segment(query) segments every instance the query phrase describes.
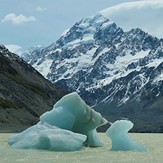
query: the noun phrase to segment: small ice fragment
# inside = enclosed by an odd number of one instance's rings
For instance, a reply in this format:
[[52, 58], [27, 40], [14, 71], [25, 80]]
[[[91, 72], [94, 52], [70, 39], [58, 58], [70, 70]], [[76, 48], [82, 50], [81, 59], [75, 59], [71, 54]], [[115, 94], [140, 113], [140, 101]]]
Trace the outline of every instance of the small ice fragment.
[[139, 143], [134, 140], [128, 135], [128, 131], [133, 127], [133, 123], [131, 121], [127, 120], [119, 120], [111, 124], [110, 128], [106, 131], [107, 136], [111, 139], [112, 143], [112, 147], [111, 150], [115, 150], [132, 151], [145, 151], [148, 149], [145, 146]]

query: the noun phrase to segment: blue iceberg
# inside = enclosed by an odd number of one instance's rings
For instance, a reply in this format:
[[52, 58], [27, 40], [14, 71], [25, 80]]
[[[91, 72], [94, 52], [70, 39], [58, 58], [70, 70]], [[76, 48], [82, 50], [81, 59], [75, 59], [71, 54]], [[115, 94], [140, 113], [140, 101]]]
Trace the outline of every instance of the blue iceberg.
[[111, 124], [110, 128], [106, 131], [107, 136], [111, 139], [112, 143], [112, 147], [111, 150], [115, 150], [132, 151], [145, 151], [148, 149], [145, 146], [137, 142], [128, 135], [128, 131], [133, 127], [133, 123], [131, 121], [127, 120], [119, 120]]
[[97, 133], [96, 128], [99, 126], [107, 123], [107, 120], [103, 118], [100, 114], [96, 112], [83, 101], [78, 94], [74, 92], [69, 94], [65, 96], [55, 104], [52, 110], [47, 112], [40, 116], [40, 122], [37, 124], [16, 135], [9, 137], [8, 142], [12, 147], [17, 148], [23, 148], [27, 149], [29, 148], [40, 149], [44, 149], [58, 151], [73, 151], [81, 149], [84, 145], [95, 147], [102, 146], [102, 143]]
[[69, 130], [73, 132], [83, 134], [87, 136], [86, 144], [93, 147], [102, 146], [102, 144], [96, 131], [96, 128], [100, 126], [101, 125], [108, 123], [108, 121], [101, 116], [101, 114], [95, 111], [84, 102], [77, 93], [74, 92], [69, 94], [65, 96], [59, 101], [55, 104], [52, 110], [43, 114], [40, 118], [40, 121], [43, 122], [47, 123], [51, 125], [56, 126], [63, 129]]
[[81, 134], [71, 132], [71, 131], [61, 129], [57, 127], [49, 125], [48, 124], [39, 122], [38, 124], [31, 127], [19, 134], [11, 136], [8, 141], [8, 142], [11, 146], [15, 148], [32, 149], [43, 149], [57, 151], [73, 151], [81, 149], [82, 146], [86, 139], [86, 136]]

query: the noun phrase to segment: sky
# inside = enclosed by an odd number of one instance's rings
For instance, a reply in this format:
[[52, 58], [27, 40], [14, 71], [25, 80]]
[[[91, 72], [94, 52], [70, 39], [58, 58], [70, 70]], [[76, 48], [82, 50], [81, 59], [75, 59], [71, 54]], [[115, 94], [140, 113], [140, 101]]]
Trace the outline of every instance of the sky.
[[[81, 19], [95, 14], [99, 11], [109, 7], [110, 8], [116, 5], [120, 4], [124, 2], [132, 2], [136, 0], [0, 0], [0, 44], [3, 44], [13, 52], [20, 53], [28, 48], [40, 45], [47, 46], [56, 41], [62, 34], [65, 30], [73, 26], [76, 22], [81, 20]], [[110, 12], [110, 16], [108, 13], [108, 16], [116, 20], [116, 21], [121, 20], [120, 15], [124, 15], [123, 12], [124, 7], [119, 7], [118, 11], [114, 12]], [[143, 1], [149, 1], [145, 0]]]
[[76, 22], [85, 17], [93, 15], [100, 10], [104, 9], [123, 2], [127, 2], [132, 0], [0, 0], [0, 44], [6, 45], [10, 50], [17, 52], [22, 51], [31, 47], [40, 45], [47, 46], [56, 41], [62, 34], [65, 30], [73, 26]]

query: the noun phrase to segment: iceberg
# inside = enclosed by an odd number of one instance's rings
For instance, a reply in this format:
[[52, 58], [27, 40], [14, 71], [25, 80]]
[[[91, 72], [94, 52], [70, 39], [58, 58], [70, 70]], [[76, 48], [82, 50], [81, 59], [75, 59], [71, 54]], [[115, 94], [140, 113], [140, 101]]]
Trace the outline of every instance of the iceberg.
[[40, 120], [38, 124], [35, 125], [16, 135], [9, 137], [8, 142], [12, 147], [17, 148], [22, 148], [27, 149], [31, 148], [38, 149], [44, 149], [58, 151], [72, 151], [79, 150], [85, 145], [93, 147], [97, 147], [103, 145], [97, 133], [96, 128], [104, 124], [108, 123], [108, 121], [90, 107], [83, 101], [77, 93], [73, 92], [65, 96], [54, 105], [52, 110], [47, 112], [40, 116]]
[[44, 122], [54, 126], [56, 126], [63, 129], [69, 130], [73, 132], [83, 134], [87, 136], [86, 144], [89, 146], [97, 147], [98, 146], [102, 146], [102, 143], [99, 143], [100, 140], [96, 131], [96, 128], [100, 126], [109, 122], [106, 119], [101, 116], [101, 114], [95, 111], [84, 102], [77, 93], [73, 92], [65, 96], [55, 104], [52, 110], [43, 114], [44, 115], [40, 116], [40, 121], [44, 123]]
[[111, 124], [110, 128], [106, 131], [106, 135], [110, 138], [112, 142], [112, 146], [111, 150], [115, 150], [115, 151], [119, 150], [128, 151], [145, 151], [148, 149], [145, 146], [137, 142], [128, 135], [128, 131], [133, 127], [133, 123], [131, 121], [127, 120], [117, 120], [116, 122], [112, 123]]
[[71, 132], [71, 131], [61, 129], [57, 127], [49, 125], [48, 124], [39, 122], [38, 124], [31, 127], [19, 134], [11, 136], [8, 141], [9, 145], [10, 145], [15, 148], [30, 149], [43, 149], [57, 151], [74, 151], [79, 150], [83, 147], [82, 146], [86, 139], [86, 136], [81, 134]]

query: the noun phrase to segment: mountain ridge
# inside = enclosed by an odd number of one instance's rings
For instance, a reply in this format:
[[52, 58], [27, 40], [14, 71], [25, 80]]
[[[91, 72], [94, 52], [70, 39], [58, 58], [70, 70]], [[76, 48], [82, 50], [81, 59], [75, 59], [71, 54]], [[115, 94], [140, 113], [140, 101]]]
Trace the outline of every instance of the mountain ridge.
[[9, 131], [17, 131], [17, 126], [21, 128], [24, 126], [29, 126], [38, 122], [39, 120], [39, 116], [45, 112], [51, 109], [55, 102], [59, 100], [66, 92], [62, 89], [52, 84], [47, 80], [38, 72], [31, 66], [25, 62], [18, 56], [16, 54], [12, 53], [2, 45], [0, 45], [0, 82], [1, 80], [0, 87], [0, 112], [1, 116], [0, 121], [0, 131], [5, 130], [5, 132], [8, 128], [12, 129]]
[[[43, 57], [36, 59], [34, 64], [31, 64], [48, 79], [53, 82], [70, 91], [77, 91], [86, 102], [100, 112], [101, 114], [109, 119], [114, 120], [123, 117], [131, 119], [135, 124], [135, 128], [132, 130], [143, 132], [163, 132], [162, 121], [162, 117], [159, 112], [163, 112], [161, 108], [155, 107], [161, 105], [162, 93], [162, 74], [163, 52], [163, 39], [159, 39], [145, 32], [138, 28], [125, 32], [113, 22], [102, 15], [98, 13], [97, 15], [83, 19], [75, 24], [68, 32], [48, 47], [44, 48], [40, 53]], [[159, 118], [154, 117], [156, 122], [153, 125], [149, 117], [153, 115], [159, 115]], [[152, 100], [152, 106], [150, 106]]]

